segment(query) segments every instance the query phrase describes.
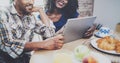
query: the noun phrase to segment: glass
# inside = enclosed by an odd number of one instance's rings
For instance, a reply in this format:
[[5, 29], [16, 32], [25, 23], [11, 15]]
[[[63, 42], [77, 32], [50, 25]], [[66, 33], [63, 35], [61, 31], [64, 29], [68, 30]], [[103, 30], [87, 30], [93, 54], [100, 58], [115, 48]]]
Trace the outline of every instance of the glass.
[[82, 60], [85, 56], [89, 54], [90, 51], [87, 46], [83, 45], [80, 45], [76, 47], [74, 51], [75, 55], [75, 56], [78, 60], [82, 61]]
[[72, 53], [70, 51], [66, 50], [57, 50], [54, 54], [54, 56], [53, 63], [73, 63], [72, 58]]

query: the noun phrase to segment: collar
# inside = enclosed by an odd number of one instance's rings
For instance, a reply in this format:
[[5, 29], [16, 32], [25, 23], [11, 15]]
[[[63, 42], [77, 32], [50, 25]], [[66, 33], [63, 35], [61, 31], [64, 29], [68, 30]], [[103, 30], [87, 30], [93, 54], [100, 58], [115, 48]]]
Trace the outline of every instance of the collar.
[[16, 10], [14, 4], [15, 3], [11, 4], [10, 9], [11, 10], [9, 10], [11, 14], [15, 14], [20, 15], [16, 12], [18, 11]]

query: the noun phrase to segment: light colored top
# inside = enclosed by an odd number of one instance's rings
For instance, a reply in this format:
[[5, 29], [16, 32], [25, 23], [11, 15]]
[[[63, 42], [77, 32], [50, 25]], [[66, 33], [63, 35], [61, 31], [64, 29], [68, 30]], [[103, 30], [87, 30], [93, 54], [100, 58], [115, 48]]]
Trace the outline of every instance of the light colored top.
[[32, 41], [33, 37], [33, 34], [36, 33], [40, 35], [42, 35], [42, 37], [47, 38], [54, 36], [55, 33], [54, 28], [53, 26], [49, 26], [49, 27], [44, 24], [43, 25], [40, 21], [36, 21], [36, 20], [32, 14], [30, 15], [25, 15], [21, 17], [17, 12], [13, 4], [10, 7], [6, 8], [4, 7], [3, 9], [1, 6], [0, 13], [0, 50], [8, 53], [11, 57], [16, 58], [20, 56], [23, 51], [25, 43], [28, 42]]

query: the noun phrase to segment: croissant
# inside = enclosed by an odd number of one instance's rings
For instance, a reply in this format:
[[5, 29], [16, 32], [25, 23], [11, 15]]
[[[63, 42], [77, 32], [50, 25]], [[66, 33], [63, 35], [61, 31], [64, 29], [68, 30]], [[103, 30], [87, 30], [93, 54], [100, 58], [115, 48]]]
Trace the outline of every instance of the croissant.
[[117, 42], [116, 45], [115, 51], [118, 53], [120, 53], [120, 42]]
[[97, 46], [102, 49], [105, 50], [109, 50], [107, 51], [114, 50], [118, 53], [120, 53], [120, 41], [116, 39], [109, 36], [105, 36], [107, 37], [104, 37], [100, 39], [97, 40], [97, 44], [98, 42]]
[[102, 38], [98, 40], [97, 39], [98, 47], [104, 50], [114, 50], [115, 48], [116, 42], [113, 37], [112, 39], [110, 36], [107, 36]]

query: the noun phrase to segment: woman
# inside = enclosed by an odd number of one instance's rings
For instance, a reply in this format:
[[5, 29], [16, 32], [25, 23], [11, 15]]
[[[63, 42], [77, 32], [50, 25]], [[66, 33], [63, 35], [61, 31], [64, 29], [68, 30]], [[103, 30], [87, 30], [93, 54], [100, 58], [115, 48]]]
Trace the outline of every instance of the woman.
[[[53, 21], [56, 28], [55, 32], [56, 30], [56, 32], [62, 28], [66, 23], [68, 19], [72, 18], [76, 18], [79, 17], [79, 13], [77, 12], [78, 6], [78, 0], [48, 0], [47, 3], [46, 8], [47, 12], [46, 12], [49, 18]], [[84, 36], [84, 37], [88, 37], [92, 36], [95, 29], [95, 26], [92, 26], [91, 28], [87, 30]], [[60, 30], [59, 32], [61, 32]]]
[[47, 3], [46, 7], [47, 11], [47, 14], [49, 18], [53, 21], [56, 28], [55, 32], [56, 31], [57, 32], [59, 30], [66, 24], [67, 20], [67, 19], [71, 18], [75, 18], [79, 16], [77, 15], [79, 15], [77, 11], [78, 5], [78, 0], [48, 0]]

